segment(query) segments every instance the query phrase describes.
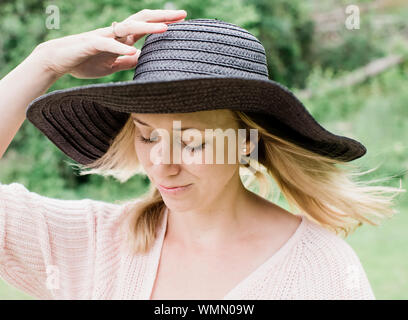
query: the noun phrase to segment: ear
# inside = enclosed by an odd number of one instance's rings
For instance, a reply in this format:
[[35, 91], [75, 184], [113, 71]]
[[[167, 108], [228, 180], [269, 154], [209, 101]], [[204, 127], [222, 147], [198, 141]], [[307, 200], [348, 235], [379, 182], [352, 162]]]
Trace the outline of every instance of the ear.
[[244, 141], [241, 143], [240, 152], [241, 154], [247, 156], [252, 152], [254, 147], [252, 143], [249, 141]]
[[[255, 148], [255, 144], [249, 140], [248, 141], [244, 140], [241, 143], [241, 150], [240, 148], [241, 154], [248, 156], [252, 153]], [[258, 137], [258, 139], [257, 143], [259, 143], [260, 137]]]

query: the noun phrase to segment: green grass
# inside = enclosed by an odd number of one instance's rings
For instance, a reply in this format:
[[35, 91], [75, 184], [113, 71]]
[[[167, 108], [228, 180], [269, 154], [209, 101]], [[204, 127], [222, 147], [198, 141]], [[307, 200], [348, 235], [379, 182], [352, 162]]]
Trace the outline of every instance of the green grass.
[[365, 225], [356, 230], [355, 234], [350, 235], [346, 240], [354, 249], [358, 255], [367, 274], [375, 295], [377, 299], [408, 299], [408, 256], [407, 252], [408, 240], [407, 234], [408, 224], [408, 202], [404, 205], [399, 207], [400, 212], [391, 219], [378, 226], [371, 226]]
[[0, 279], [0, 300], [30, 300], [34, 299], [34, 298], [15, 288], [4, 281]]

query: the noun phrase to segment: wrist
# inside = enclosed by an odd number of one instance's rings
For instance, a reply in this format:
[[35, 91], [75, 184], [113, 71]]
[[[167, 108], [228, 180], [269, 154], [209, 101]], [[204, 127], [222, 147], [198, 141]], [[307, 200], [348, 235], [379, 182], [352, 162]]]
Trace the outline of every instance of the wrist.
[[35, 48], [27, 58], [27, 59], [32, 67], [35, 68], [39, 69], [40, 72], [52, 81], [56, 81], [56, 80], [64, 75], [63, 73], [59, 73], [54, 69], [52, 67], [47, 61], [48, 60], [43, 57], [47, 55], [42, 47], [40, 45]]

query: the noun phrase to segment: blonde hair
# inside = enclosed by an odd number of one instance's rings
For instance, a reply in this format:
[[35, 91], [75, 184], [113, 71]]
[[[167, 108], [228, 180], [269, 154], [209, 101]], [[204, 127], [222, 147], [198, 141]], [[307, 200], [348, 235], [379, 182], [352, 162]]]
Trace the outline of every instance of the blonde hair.
[[[390, 179], [364, 181], [356, 179], [378, 168], [359, 173], [358, 167], [350, 163], [326, 157], [300, 147], [267, 131], [255, 122], [245, 112], [231, 110], [241, 129], [258, 129], [258, 160], [251, 158], [248, 164], [240, 164], [242, 170], [252, 169], [252, 178], [244, 181], [245, 188], [251, 188], [255, 182], [259, 183], [260, 195], [268, 199], [275, 194], [269, 195], [274, 181], [278, 188], [278, 197], [282, 193], [294, 214], [301, 214], [339, 235], [346, 237], [364, 223], [377, 226], [383, 219], [392, 217], [398, 211], [394, 209], [394, 198], [406, 189], [384, 186], [372, 186], [373, 183]], [[120, 229], [126, 234], [128, 247], [135, 253], [147, 253], [156, 239], [156, 233], [164, 214], [165, 205], [159, 191], [151, 184], [148, 192], [137, 199], [126, 202], [126, 212]], [[79, 175], [94, 174], [114, 177], [123, 183], [136, 174], [145, 172], [137, 159], [134, 143], [135, 127], [130, 117], [113, 141], [108, 151], [100, 158], [88, 165], [72, 164], [88, 171], [81, 171]]]

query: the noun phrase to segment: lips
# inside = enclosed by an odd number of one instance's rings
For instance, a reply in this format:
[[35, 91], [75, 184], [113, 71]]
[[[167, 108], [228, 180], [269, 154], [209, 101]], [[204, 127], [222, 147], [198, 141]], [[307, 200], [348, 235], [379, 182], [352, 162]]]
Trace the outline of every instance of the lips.
[[184, 194], [189, 190], [191, 189], [193, 184], [189, 184], [187, 185], [176, 187], [170, 187], [168, 188], [164, 186], [160, 185], [157, 186], [161, 193], [170, 196], [180, 196]]
[[168, 187], [166, 186], [161, 185], [159, 186], [165, 189], [175, 189], [185, 187], [189, 185], [189, 184], [187, 185], [173, 186], [170, 187], [169, 185]]

